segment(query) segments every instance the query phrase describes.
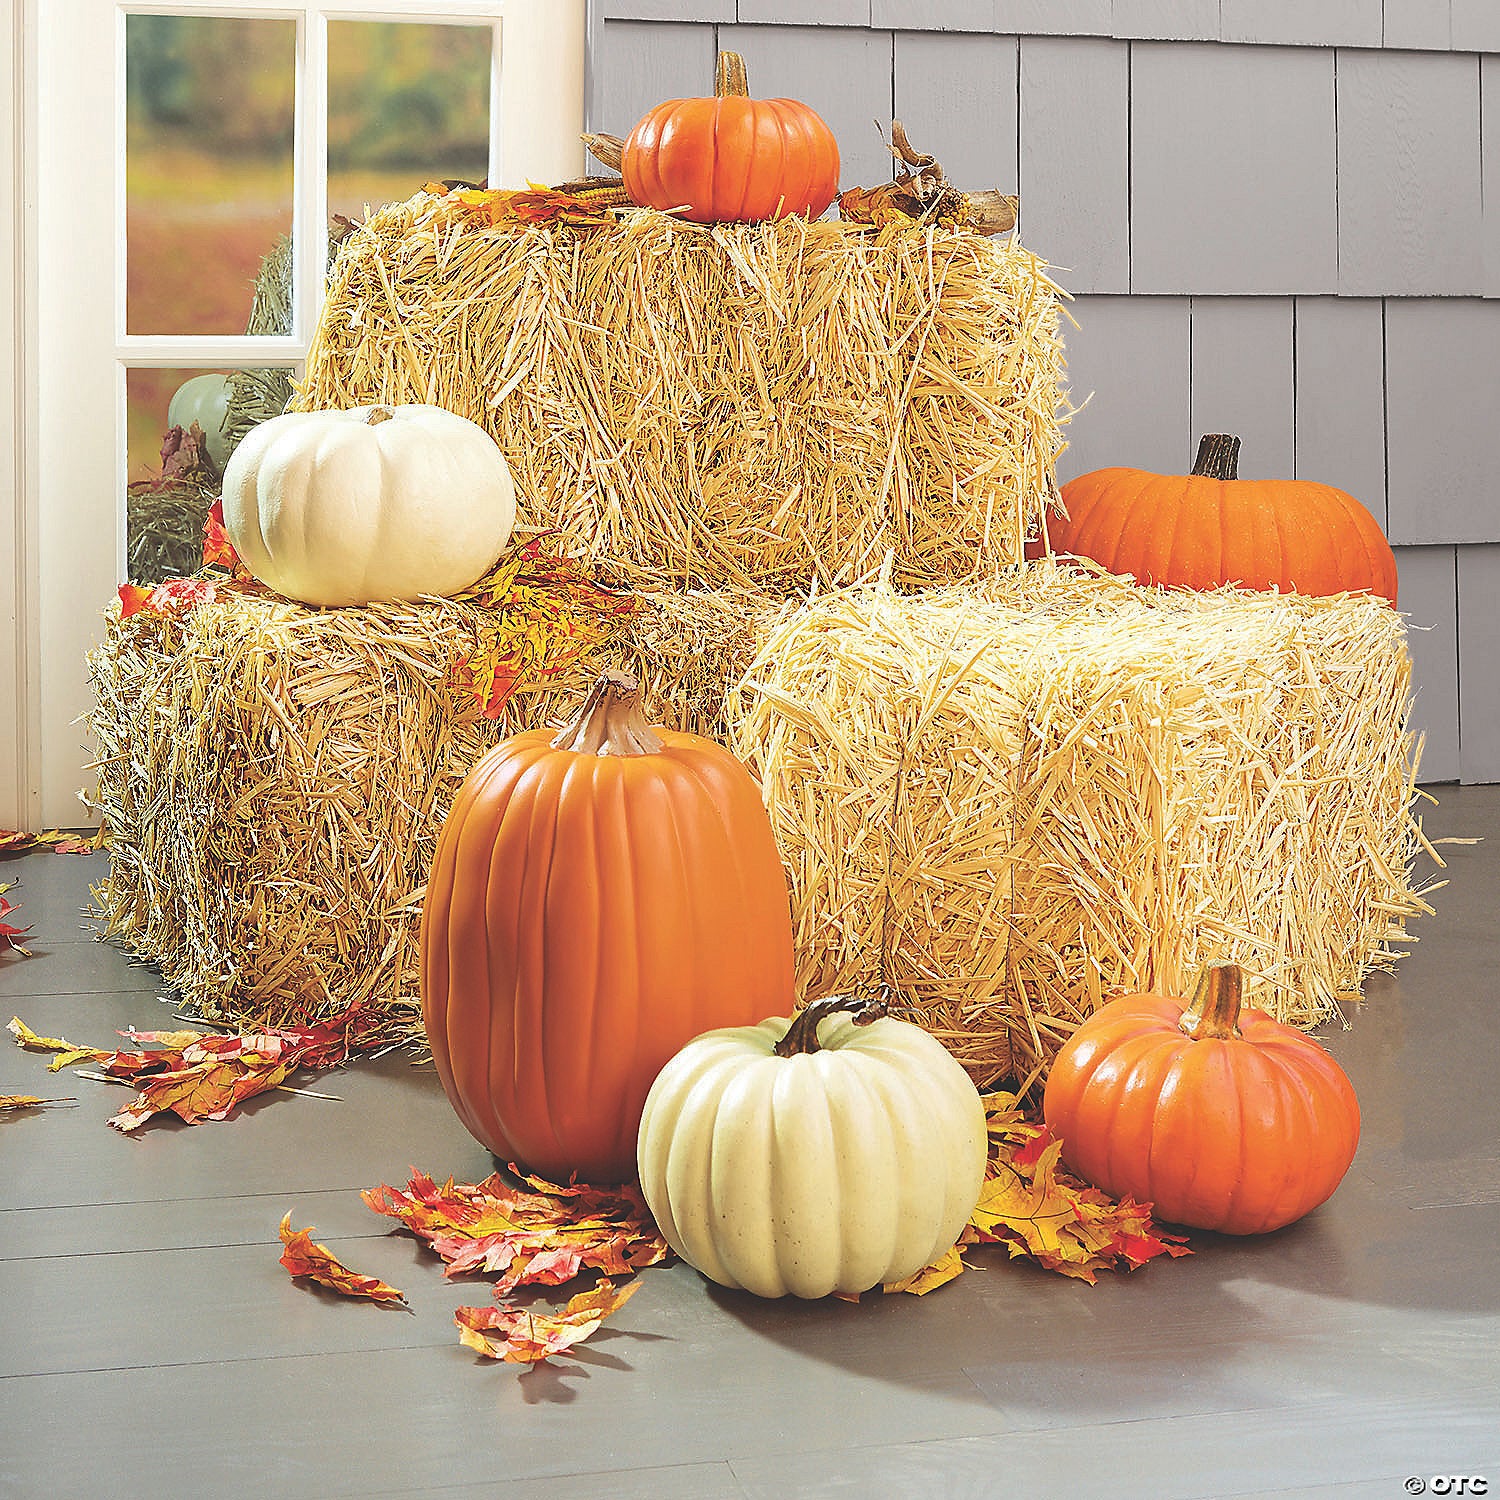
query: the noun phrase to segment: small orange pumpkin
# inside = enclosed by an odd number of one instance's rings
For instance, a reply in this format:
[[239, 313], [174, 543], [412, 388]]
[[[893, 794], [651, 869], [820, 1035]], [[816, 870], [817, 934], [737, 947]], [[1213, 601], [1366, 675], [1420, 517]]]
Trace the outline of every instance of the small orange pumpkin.
[[634, 1175], [637, 1130], [646, 1095], [660, 1068], [691, 1039], [712, 1028], [747, 1025], [793, 1005], [793, 959], [789, 896], [774, 837], [755, 780], [729, 752], [700, 736], [647, 726], [633, 678], [605, 672], [562, 734], [529, 730], [504, 741], [478, 760], [459, 791], [438, 839], [420, 924], [420, 980], [423, 1017], [440, 1080], [466, 1128], [501, 1160], [518, 1162], [554, 1181], [618, 1182]]
[[1241, 971], [1233, 964], [1215, 964], [1205, 972], [1191, 1004], [1158, 994], [1131, 995], [1106, 1004], [1076, 1031], [1056, 1058], [1046, 1084], [1043, 1109], [1047, 1125], [1063, 1142], [1063, 1158], [1079, 1175], [1110, 1194], [1151, 1202], [1165, 1221], [1237, 1235], [1273, 1231], [1305, 1215], [1332, 1195], [1353, 1160], [1359, 1137], [1360, 1112], [1352, 1086], [1341, 1068], [1317, 1042], [1254, 1008], [1241, 1008]]
[[662, 210], [681, 209], [684, 217], [701, 223], [762, 221], [794, 214], [817, 218], [836, 196], [840, 163], [837, 143], [829, 127], [809, 105], [791, 99], [751, 100], [743, 60], [737, 53], [719, 54], [715, 97], [671, 100], [652, 108], [636, 125], [623, 145], [620, 168], [625, 188], [633, 203]]
[[1188, 476], [1166, 476], [1124, 467], [1101, 469], [1075, 478], [1061, 490], [1068, 518], [1048, 521], [1052, 552], [1091, 558], [1112, 572], [1133, 575], [1140, 584], [1209, 589], [1232, 583], [1248, 588], [1317, 595], [1364, 590], [1396, 603], [1397, 575], [1394, 555], [1374, 517], [1357, 499], [1332, 486], [1298, 480], [1238, 480], [1239, 438], [1217, 434], [1203, 436], [1194, 468]]

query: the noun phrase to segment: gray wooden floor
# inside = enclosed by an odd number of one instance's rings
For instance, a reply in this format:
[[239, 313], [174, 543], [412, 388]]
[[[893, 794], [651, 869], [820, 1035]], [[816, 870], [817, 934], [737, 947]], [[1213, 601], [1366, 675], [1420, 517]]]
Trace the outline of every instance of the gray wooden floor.
[[[1495, 1000], [1500, 960], [1500, 788], [1443, 788], [1426, 821], [1432, 835], [1484, 836], [1480, 845], [1447, 847], [1451, 881], [1396, 978], [1375, 977], [1351, 1030], [1327, 1036], [1362, 1097], [1366, 1131], [1354, 1168], [1333, 1201], [1299, 1225], [1255, 1243], [1199, 1239], [1199, 1254], [1087, 1287], [994, 1257], [932, 1297], [779, 1305], [717, 1291], [684, 1266], [651, 1271], [627, 1310], [572, 1356], [522, 1375], [459, 1348], [451, 1309], [487, 1299], [486, 1283], [444, 1284], [437, 1262], [362, 1206], [358, 1188], [403, 1179], [409, 1165], [474, 1181], [492, 1165], [451, 1114], [433, 1073], [392, 1057], [336, 1076], [342, 1104], [271, 1095], [226, 1124], [154, 1127], [129, 1140], [104, 1125], [124, 1091], [46, 1073], [42, 1059], [4, 1048], [0, 1092], [77, 1093], [78, 1109], [0, 1119], [0, 1488], [5, 1497], [400, 1496], [653, 1497], [999, 1497], [1402, 1496], [1408, 1479], [1483, 1475], [1500, 1494], [1500, 1051]], [[106, 1043], [116, 1028], [167, 1024], [155, 974], [89, 938], [78, 915], [103, 859], [40, 854], [0, 863], [36, 933], [34, 958], [0, 960], [0, 1004], [41, 1032]], [[354, 1264], [406, 1289], [414, 1316], [294, 1285], [278, 1264], [277, 1222], [288, 1209]]]

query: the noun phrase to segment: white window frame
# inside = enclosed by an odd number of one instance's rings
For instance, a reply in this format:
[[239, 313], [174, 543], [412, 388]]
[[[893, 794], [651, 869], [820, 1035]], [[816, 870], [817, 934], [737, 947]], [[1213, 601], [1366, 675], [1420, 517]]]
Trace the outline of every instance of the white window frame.
[[[83, 660], [101, 634], [101, 612], [125, 574], [126, 371], [134, 367], [302, 367], [322, 300], [326, 249], [327, 25], [342, 20], [482, 24], [492, 26], [490, 182], [503, 186], [568, 179], [584, 172], [586, 0], [20, 0], [0, 41], [0, 63], [13, 81], [11, 112], [0, 121], [0, 161], [7, 169], [13, 211], [0, 239], [0, 268], [10, 272], [11, 299], [0, 308], [0, 359], [9, 359], [12, 397], [0, 403], [0, 438], [8, 454], [0, 490], [0, 826], [27, 828], [88, 821], [77, 795], [90, 781], [82, 718], [91, 704]], [[296, 24], [298, 73], [293, 232], [296, 246], [293, 333], [287, 337], [151, 336], [125, 333], [124, 42], [126, 17], [137, 13], [293, 20]]]

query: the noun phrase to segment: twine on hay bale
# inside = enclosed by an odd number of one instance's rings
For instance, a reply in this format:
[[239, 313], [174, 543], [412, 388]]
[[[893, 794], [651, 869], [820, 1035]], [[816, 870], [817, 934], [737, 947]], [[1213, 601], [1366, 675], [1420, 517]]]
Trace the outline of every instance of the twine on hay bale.
[[1246, 967], [1251, 1002], [1296, 1025], [1314, 1025], [1357, 998], [1364, 973], [1393, 963], [1409, 917], [1431, 910], [1411, 884], [1412, 860], [1427, 844], [1411, 812], [1417, 759], [1408, 730], [1410, 668], [1400, 616], [1366, 595], [1319, 599], [1225, 590], [1210, 594], [1151, 591], [1041, 563], [980, 588], [954, 588], [903, 598], [884, 585], [837, 592], [782, 615], [729, 708], [738, 752], [760, 777], [793, 888], [800, 991], [807, 996], [889, 983], [912, 1017], [942, 1038], [977, 1079], [1036, 1076], [1079, 1022], [1119, 989], [1185, 990], [1204, 961], [1226, 956]]
[[642, 673], [656, 718], [723, 738], [724, 684], [741, 675], [755, 651], [754, 622], [770, 605], [737, 596], [645, 595], [631, 613], [603, 620], [589, 649], [554, 675], [556, 640], [543, 636], [535, 666], [491, 721], [457, 666], [495, 630], [495, 611], [451, 599], [322, 611], [230, 585], [179, 619], [143, 611], [124, 621], [111, 609], [103, 642], [91, 657], [100, 813], [112, 858], [110, 876], [94, 891], [105, 934], [157, 965], [190, 1005], [210, 1019], [242, 1027], [323, 1020], [356, 1000], [387, 1013], [393, 1028], [420, 1037], [417, 954], [420, 903], [438, 827], [473, 760], [501, 737], [520, 728], [565, 721], [600, 665], [624, 661]]
[[486, 425], [508, 457], [531, 524], [562, 527], [572, 545], [628, 586], [793, 591], [872, 576], [890, 551], [898, 584], [923, 587], [1016, 562], [1050, 495], [1064, 409], [1058, 293], [1037, 257], [1019, 245], [953, 229], [861, 226], [791, 217], [758, 225], [699, 226], [640, 209], [598, 227], [493, 225], [472, 218], [455, 198], [422, 196], [381, 209], [342, 244], [295, 408], [343, 407], [372, 402], [433, 402]]

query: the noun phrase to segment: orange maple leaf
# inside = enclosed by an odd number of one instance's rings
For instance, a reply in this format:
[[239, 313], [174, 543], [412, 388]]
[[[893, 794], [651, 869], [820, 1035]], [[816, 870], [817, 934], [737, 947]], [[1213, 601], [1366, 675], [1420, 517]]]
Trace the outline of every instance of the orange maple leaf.
[[[460, 1343], [491, 1359], [532, 1364], [562, 1352], [592, 1336], [604, 1319], [622, 1307], [640, 1287], [636, 1280], [619, 1289], [607, 1278], [601, 1278], [595, 1287], [572, 1297], [560, 1313], [538, 1312], [504, 1303], [493, 1307], [460, 1307], [455, 1310], [455, 1322], [460, 1330]], [[489, 1337], [492, 1332], [503, 1335], [499, 1338]]]
[[1191, 1253], [1183, 1236], [1163, 1232], [1152, 1222], [1151, 1205], [1113, 1199], [1070, 1174], [1060, 1163], [1062, 1145], [1044, 1125], [1028, 1119], [1014, 1096], [1000, 1092], [985, 1099], [990, 1151], [980, 1198], [956, 1247], [930, 1266], [902, 1282], [886, 1285], [884, 1291], [923, 1294], [947, 1282], [964, 1271], [963, 1249], [971, 1244], [1005, 1244], [1012, 1258], [1025, 1257], [1057, 1273], [1093, 1283], [1101, 1269], [1135, 1269], [1161, 1254], [1175, 1257]]
[[253, 1063], [247, 1057], [221, 1061], [213, 1059], [146, 1077], [136, 1097], [107, 1121], [123, 1133], [131, 1133], [157, 1113], [171, 1112], [189, 1124], [224, 1119], [240, 1102], [281, 1085], [293, 1067], [284, 1061]]
[[480, 1272], [501, 1273], [500, 1292], [530, 1284], [555, 1285], [589, 1269], [619, 1276], [666, 1260], [671, 1253], [634, 1185], [598, 1188], [585, 1184], [553, 1185], [533, 1176], [520, 1179], [529, 1186], [520, 1188], [496, 1172], [479, 1184], [457, 1184], [450, 1178], [440, 1189], [431, 1177], [413, 1170], [406, 1193], [384, 1184], [361, 1195], [373, 1211], [395, 1218], [445, 1260], [447, 1277]]
[[210, 509], [205, 521], [202, 561], [205, 566], [217, 565], [233, 573], [241, 569], [241, 561], [225, 527], [222, 497]]
[[398, 1305], [409, 1309], [404, 1293], [376, 1278], [351, 1271], [323, 1245], [312, 1241], [312, 1227], [292, 1231], [289, 1211], [280, 1223], [279, 1234], [284, 1248], [279, 1262], [295, 1277], [305, 1277], [347, 1296], [362, 1297], [384, 1305]]

